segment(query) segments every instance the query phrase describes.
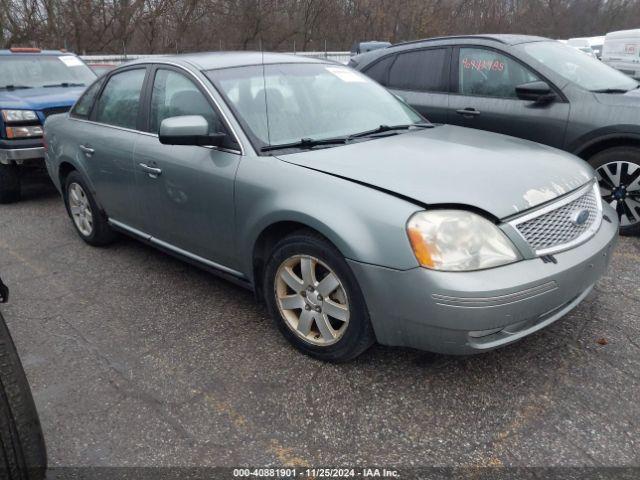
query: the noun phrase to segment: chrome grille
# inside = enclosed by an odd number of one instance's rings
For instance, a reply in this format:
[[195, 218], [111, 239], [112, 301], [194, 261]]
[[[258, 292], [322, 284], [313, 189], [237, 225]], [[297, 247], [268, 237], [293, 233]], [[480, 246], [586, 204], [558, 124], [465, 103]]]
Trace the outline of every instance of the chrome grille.
[[[600, 226], [602, 214], [601, 202], [597, 185], [593, 185], [540, 210], [538, 214], [534, 213], [527, 215], [519, 220], [517, 219], [512, 223], [535, 252], [540, 255], [548, 254], [567, 249], [590, 238]], [[589, 215], [584, 223], [576, 222], [578, 213], [588, 211]]]

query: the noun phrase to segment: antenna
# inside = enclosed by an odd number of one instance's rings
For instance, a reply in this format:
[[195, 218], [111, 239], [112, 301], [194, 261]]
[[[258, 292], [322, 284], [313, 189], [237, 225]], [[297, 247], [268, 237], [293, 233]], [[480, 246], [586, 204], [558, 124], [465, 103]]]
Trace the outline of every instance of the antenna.
[[261, 54], [261, 58], [263, 81], [263, 88], [265, 105], [265, 109], [267, 132], [267, 140], [269, 145], [271, 145], [270, 134], [270, 129], [269, 114], [267, 96], [266, 75], [264, 57], [264, 52], [263, 48], [262, 39], [260, 39], [259, 43]]

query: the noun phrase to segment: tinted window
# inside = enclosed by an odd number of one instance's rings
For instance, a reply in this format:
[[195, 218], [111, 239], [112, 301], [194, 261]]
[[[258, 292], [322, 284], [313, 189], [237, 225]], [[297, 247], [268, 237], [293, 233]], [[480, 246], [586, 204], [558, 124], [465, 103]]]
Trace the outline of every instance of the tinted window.
[[76, 104], [71, 112], [72, 116], [87, 118], [89, 115], [92, 107], [96, 97], [104, 81], [101, 79], [90, 86], [84, 93], [80, 98]]
[[461, 48], [459, 59], [459, 93], [466, 95], [505, 98], [517, 98], [515, 87], [521, 84], [539, 80], [539, 78], [519, 63], [507, 56], [491, 50], [472, 48]]
[[399, 54], [393, 64], [389, 73], [388, 86], [392, 88], [407, 90], [443, 92], [447, 90], [446, 73], [447, 69], [445, 67], [448, 51], [445, 49], [431, 49], [410, 52]]
[[388, 83], [388, 75], [391, 65], [395, 59], [395, 56], [391, 55], [375, 63], [370, 67], [363, 72], [368, 76], [379, 83], [386, 86]]
[[183, 75], [170, 70], [161, 69], [156, 72], [152, 94], [150, 120], [150, 131], [157, 133], [161, 123], [165, 118], [188, 115], [201, 115], [208, 121], [211, 133], [225, 131], [218, 117], [206, 98], [193, 82]]
[[136, 128], [141, 92], [146, 70], [144, 69], [135, 69], [116, 74], [110, 77], [98, 101], [97, 106], [96, 121], [108, 124], [132, 129]]

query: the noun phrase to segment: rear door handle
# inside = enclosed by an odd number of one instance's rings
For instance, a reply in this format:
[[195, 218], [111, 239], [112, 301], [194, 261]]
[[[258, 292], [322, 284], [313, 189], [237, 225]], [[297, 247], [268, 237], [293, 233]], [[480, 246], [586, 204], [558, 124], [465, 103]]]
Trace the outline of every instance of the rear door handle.
[[152, 178], [156, 178], [161, 175], [162, 171], [160, 168], [150, 166], [144, 163], [139, 163], [139, 165], [143, 171], [144, 171]]
[[460, 109], [456, 110], [456, 113], [461, 115], [465, 117], [466, 118], [472, 118], [476, 116], [478, 116], [482, 113], [480, 111], [474, 108], [470, 107], [471, 108]]
[[79, 145], [80, 150], [88, 157], [92, 156], [95, 152], [96, 151], [92, 148], [88, 147], [84, 145]]

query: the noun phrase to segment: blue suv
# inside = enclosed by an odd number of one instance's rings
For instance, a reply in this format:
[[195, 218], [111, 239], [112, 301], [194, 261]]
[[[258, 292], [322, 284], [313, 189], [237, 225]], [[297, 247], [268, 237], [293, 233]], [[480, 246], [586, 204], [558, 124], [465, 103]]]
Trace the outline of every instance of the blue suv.
[[68, 111], [87, 86], [95, 80], [96, 76], [90, 68], [76, 55], [56, 50], [43, 51], [35, 48], [13, 48], [9, 50], [0, 50], [0, 203], [16, 202], [20, 197], [21, 183], [21, 171], [26, 168], [35, 167], [44, 167], [43, 125], [48, 116]]

